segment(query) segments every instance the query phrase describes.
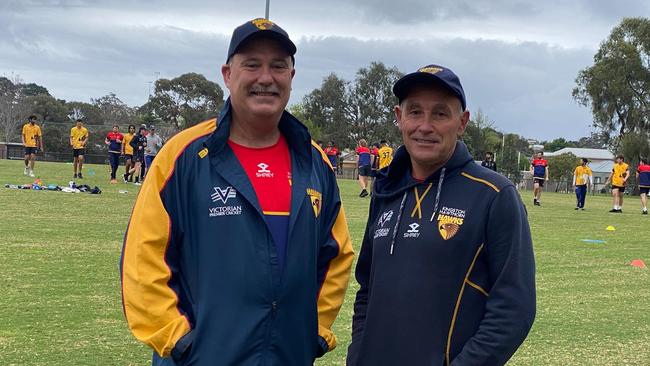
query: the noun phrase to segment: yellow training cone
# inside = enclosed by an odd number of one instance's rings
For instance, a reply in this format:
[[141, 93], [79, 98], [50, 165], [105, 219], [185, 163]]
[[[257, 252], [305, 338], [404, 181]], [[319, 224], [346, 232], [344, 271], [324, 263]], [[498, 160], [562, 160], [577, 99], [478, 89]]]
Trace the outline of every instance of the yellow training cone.
[[606, 230], [609, 231], [614, 231], [616, 230], [615, 227], [610, 225], [611, 226], [607, 226]]

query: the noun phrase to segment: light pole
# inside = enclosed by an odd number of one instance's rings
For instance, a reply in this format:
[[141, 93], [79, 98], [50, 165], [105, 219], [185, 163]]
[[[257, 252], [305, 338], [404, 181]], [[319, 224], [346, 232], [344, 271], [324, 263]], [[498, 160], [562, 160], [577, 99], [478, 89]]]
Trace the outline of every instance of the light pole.
[[266, 0], [266, 6], [265, 15], [265, 19], [269, 20], [269, 12], [270, 4], [270, 0]]

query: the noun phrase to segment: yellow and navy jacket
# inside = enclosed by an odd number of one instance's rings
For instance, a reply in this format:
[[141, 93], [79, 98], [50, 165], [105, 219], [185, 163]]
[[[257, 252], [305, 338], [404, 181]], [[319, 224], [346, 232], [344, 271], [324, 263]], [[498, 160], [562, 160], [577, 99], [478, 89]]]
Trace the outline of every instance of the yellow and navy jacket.
[[219, 120], [206, 121], [179, 133], [163, 146], [150, 169], [136, 201], [125, 237], [121, 261], [123, 307], [128, 324], [134, 336], [154, 349], [153, 365], [311, 365], [315, 358], [336, 347], [336, 339], [330, 328], [343, 302], [353, 259], [353, 251], [334, 173], [321, 150], [312, 142], [306, 128], [286, 111], [278, 125], [290, 148], [292, 171], [292, 189], [288, 247], [284, 270], [280, 272], [274, 243], [250, 181], [227, 143], [230, 127], [230, 105], [228, 100]]
[[444, 166], [423, 182], [418, 182], [411, 177], [410, 157], [404, 147], [400, 147], [388, 168], [379, 171], [372, 197], [369, 217], [356, 270], [356, 278], [360, 285], [355, 301], [351, 344], [348, 351], [347, 366], [378, 365], [476, 365], [493, 366], [502, 365], [509, 359], [526, 337], [534, 319], [536, 307], [533, 249], [525, 209], [513, 184], [501, 175], [474, 163], [464, 143], [458, 141], [453, 156]]

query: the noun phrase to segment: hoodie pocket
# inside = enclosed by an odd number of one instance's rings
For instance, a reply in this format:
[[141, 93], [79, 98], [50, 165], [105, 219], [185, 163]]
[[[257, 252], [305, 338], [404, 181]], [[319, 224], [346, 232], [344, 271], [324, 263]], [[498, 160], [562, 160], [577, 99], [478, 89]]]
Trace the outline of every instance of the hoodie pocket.
[[316, 349], [314, 359], [319, 358], [326, 354], [329, 350], [329, 347], [325, 339], [319, 335], [317, 335], [316, 338]]
[[180, 366], [185, 364], [185, 362], [191, 352], [192, 345], [194, 338], [194, 331], [192, 330], [186, 334], [178, 340], [176, 344], [172, 350], [170, 355], [176, 365]]

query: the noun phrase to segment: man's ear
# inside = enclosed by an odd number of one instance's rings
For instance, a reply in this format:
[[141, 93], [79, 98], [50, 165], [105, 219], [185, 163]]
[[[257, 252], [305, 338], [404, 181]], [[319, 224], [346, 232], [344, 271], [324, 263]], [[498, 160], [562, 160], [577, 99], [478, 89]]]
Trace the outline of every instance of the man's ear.
[[401, 131], [402, 127], [402, 122], [401, 124], [402, 116], [402, 110], [399, 104], [394, 107], [394, 111], [398, 129]]
[[231, 64], [225, 64], [221, 66], [221, 71], [224, 82], [227, 88], [230, 88]]
[[462, 114], [460, 118], [461, 118], [461, 122], [459, 128], [457, 132], [457, 136], [460, 137], [463, 135], [467, 127], [469, 120], [470, 116], [470, 112], [466, 110]]

